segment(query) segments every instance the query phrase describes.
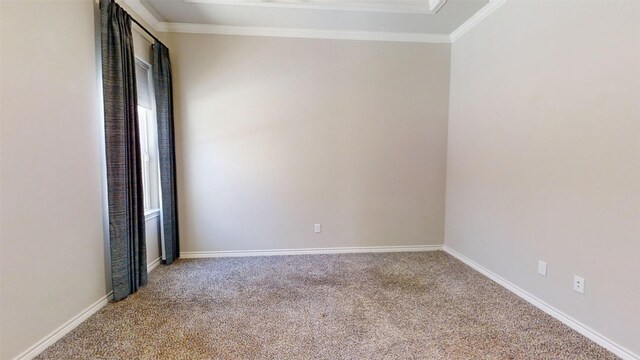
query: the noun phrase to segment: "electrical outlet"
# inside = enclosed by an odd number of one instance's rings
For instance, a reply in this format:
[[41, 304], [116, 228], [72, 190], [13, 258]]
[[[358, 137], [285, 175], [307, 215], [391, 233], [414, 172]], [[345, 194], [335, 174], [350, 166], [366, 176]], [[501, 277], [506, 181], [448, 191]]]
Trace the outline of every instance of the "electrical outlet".
[[321, 224], [315, 224], [315, 233], [321, 233]]
[[577, 276], [574, 276], [573, 287], [574, 290], [579, 293], [584, 294], [585, 283], [585, 279], [581, 277]]
[[546, 277], [547, 273], [547, 263], [543, 261], [540, 260], [538, 263], [538, 274], [539, 274], [544, 277]]

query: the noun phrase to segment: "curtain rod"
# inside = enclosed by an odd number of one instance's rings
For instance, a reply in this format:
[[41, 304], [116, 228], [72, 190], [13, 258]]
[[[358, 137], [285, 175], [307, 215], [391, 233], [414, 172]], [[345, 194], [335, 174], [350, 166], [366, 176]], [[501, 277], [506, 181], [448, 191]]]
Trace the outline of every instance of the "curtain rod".
[[129, 15], [130, 18], [132, 22], [133, 22], [136, 24], [149, 35], [157, 42], [164, 45], [161, 41], [148, 30], [139, 22], [136, 19]]

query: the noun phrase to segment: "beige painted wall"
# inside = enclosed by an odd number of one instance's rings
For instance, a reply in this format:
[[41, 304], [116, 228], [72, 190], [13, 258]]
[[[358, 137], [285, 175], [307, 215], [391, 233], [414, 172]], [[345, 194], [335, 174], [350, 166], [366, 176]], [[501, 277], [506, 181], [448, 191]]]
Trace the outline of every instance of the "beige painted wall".
[[[107, 294], [109, 288], [105, 265], [102, 188], [102, 127], [94, 31], [94, 5], [92, 1], [0, 1], [0, 83], [1, 149], [0, 205], [1, 213], [0, 238], [0, 359], [10, 359], [27, 349]], [[159, 256], [157, 245], [146, 254], [153, 259]], [[147, 233], [157, 238], [158, 227], [151, 227]], [[152, 223], [157, 225], [157, 218]]]
[[106, 294], [103, 243], [101, 161], [101, 129], [94, 40], [93, 4], [87, 1], [31, 2], [1, 1], [0, 5], [1, 21], [1, 164], [1, 296], [0, 300], [1, 324], [0, 358], [9, 359], [26, 349]]
[[[182, 34], [172, 34], [172, 61], [175, 80], [178, 180], [180, 211], [181, 251], [198, 251], [443, 244], [446, 142], [449, 84], [449, 46], [442, 44], [419, 44]], [[314, 223], [323, 224], [322, 234], [314, 234]]]
[[[507, 3], [453, 45], [447, 179], [446, 245], [454, 249], [620, 344], [640, 354], [640, 92], [640, 2], [525, 2]], [[586, 278], [586, 291], [583, 296], [571, 290], [574, 274]], [[548, 262], [548, 276], [544, 278], [536, 274], [538, 259]]]

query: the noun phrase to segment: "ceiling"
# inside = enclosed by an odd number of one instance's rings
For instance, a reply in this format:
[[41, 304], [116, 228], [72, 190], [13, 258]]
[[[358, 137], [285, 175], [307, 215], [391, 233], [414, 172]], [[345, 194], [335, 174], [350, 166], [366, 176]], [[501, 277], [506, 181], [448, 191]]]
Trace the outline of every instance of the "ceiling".
[[135, 11], [157, 30], [164, 31], [273, 36], [333, 38], [372, 40], [433, 42], [451, 42], [454, 33], [485, 13], [490, 13], [505, 0], [125, 0]]

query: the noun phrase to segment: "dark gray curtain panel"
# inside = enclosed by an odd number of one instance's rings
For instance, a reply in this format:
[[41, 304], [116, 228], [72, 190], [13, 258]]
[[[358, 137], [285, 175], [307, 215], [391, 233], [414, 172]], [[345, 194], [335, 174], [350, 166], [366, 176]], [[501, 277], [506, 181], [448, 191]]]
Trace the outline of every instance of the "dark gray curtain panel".
[[147, 283], [144, 207], [139, 133], [135, 71], [135, 62], [131, 29], [131, 18], [123, 9], [111, 0], [100, 0], [101, 20], [101, 40], [106, 158], [108, 195], [109, 227], [112, 284], [114, 299], [121, 300]]
[[170, 264], [179, 257], [178, 207], [177, 202], [176, 171], [173, 105], [172, 80], [171, 66], [168, 48], [157, 40], [153, 47], [153, 56], [152, 63], [153, 79], [156, 103], [159, 158], [163, 233], [165, 257], [165, 263]]

